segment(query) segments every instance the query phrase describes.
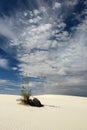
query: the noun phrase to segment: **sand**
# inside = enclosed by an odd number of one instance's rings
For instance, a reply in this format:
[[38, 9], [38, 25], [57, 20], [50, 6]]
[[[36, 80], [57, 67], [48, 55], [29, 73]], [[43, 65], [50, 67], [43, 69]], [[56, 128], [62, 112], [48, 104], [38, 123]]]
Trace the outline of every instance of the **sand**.
[[45, 106], [41, 108], [33, 107], [24, 105], [20, 105], [18, 99], [20, 99], [20, 96], [8, 95], [2, 95], [1, 93], [0, 98], [0, 130], [87, 130], [87, 98], [71, 96], [54, 95], [50, 95], [36, 96]]

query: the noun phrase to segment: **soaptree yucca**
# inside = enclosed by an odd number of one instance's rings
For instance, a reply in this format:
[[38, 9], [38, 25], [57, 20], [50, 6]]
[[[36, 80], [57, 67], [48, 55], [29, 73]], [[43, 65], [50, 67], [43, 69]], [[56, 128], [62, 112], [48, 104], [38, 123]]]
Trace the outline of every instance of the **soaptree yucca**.
[[29, 104], [29, 100], [31, 95], [32, 95], [31, 90], [29, 86], [29, 76], [26, 76], [25, 79], [25, 83], [22, 85], [21, 90], [21, 95], [22, 97], [21, 102], [24, 104]]

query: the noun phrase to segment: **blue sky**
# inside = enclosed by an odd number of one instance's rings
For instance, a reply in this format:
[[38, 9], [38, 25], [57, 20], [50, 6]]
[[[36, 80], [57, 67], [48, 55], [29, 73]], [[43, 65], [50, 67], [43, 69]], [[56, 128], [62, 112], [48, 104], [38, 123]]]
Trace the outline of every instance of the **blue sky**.
[[27, 74], [30, 78], [30, 87], [32, 90], [33, 94], [65, 94], [72, 95], [87, 96], [87, 35], [87, 1], [85, 0], [28, 0], [1, 0], [0, 3], [0, 93], [20, 94], [20, 87], [24, 82], [24, 78]]

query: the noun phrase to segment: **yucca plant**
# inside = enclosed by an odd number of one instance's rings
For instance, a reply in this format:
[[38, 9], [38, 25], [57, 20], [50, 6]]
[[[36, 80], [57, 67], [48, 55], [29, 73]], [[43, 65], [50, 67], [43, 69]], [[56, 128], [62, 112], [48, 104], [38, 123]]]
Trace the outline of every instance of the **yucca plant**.
[[22, 97], [21, 102], [24, 104], [29, 104], [29, 100], [31, 95], [32, 95], [31, 90], [29, 87], [29, 77], [27, 75], [25, 79], [25, 83], [21, 88], [21, 95]]

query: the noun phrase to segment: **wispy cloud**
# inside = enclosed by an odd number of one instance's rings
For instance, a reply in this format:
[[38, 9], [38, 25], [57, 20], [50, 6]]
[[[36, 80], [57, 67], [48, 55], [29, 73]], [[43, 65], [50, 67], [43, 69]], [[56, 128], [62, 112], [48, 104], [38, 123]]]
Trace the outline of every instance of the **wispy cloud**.
[[4, 93], [8, 94], [6, 93], [13, 94], [19, 94], [20, 92], [20, 84], [16, 82], [12, 82], [11, 80], [4, 79], [0, 79], [0, 93]]
[[0, 86], [6, 85], [8, 88], [8, 86], [12, 86], [19, 87], [19, 83], [15, 82], [5, 79], [0, 79]]
[[8, 82], [8, 80], [6, 80], [0, 79], [0, 84], [7, 84]]

